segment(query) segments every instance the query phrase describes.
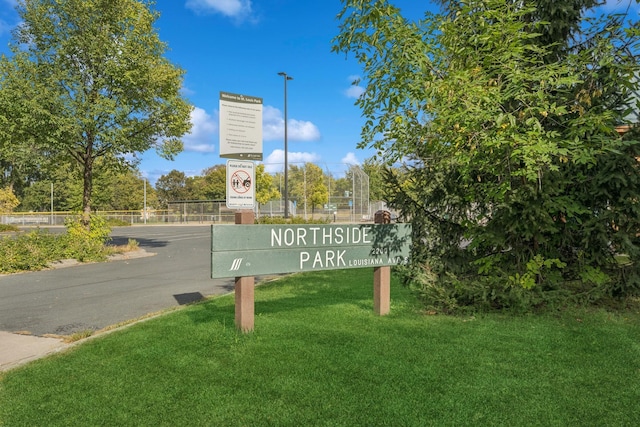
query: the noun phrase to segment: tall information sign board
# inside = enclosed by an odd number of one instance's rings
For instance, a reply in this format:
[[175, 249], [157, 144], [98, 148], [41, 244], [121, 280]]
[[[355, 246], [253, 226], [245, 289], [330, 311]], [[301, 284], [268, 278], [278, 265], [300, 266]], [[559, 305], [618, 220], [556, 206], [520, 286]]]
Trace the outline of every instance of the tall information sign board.
[[219, 117], [220, 129], [219, 133], [220, 147], [220, 157], [225, 158], [260, 161], [263, 159], [262, 128], [263, 98], [225, 92], [220, 92], [219, 105]]

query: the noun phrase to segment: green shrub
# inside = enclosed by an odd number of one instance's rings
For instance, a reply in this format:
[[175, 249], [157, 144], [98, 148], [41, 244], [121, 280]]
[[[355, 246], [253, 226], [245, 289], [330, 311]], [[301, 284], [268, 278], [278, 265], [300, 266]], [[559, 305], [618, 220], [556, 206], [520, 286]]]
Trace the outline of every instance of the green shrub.
[[139, 243], [137, 240], [130, 238], [128, 239], [127, 248], [130, 250], [135, 250], [139, 249]]
[[19, 230], [17, 226], [6, 224], [0, 224], [0, 232], [18, 232]]
[[111, 230], [104, 217], [97, 215], [90, 215], [88, 227], [84, 225], [81, 216], [69, 218], [64, 222], [67, 228], [66, 241], [66, 258], [73, 258], [82, 262], [91, 261], [102, 261], [113, 251], [104, 245], [111, 239], [109, 237]]
[[118, 226], [131, 226], [131, 223], [120, 219], [114, 218], [110, 218], [108, 219], [107, 220], [107, 225], [111, 227]]
[[62, 253], [61, 236], [57, 236], [45, 231], [39, 229], [25, 234], [14, 237], [8, 237], [0, 238], [0, 272], [5, 273], [11, 273], [20, 271], [39, 270], [45, 267], [52, 261], [60, 259]]
[[52, 234], [45, 230], [38, 229], [25, 234], [10, 236], [0, 237], [0, 273], [12, 273], [22, 271], [32, 271], [46, 268], [51, 262], [71, 258], [76, 259], [82, 262], [103, 260], [116, 250], [106, 245], [110, 238], [110, 228], [102, 217], [91, 215], [89, 225], [87, 229], [82, 223], [79, 216], [66, 221], [67, 233], [62, 235]]
[[[578, 277], [570, 280], [559, 274], [563, 265], [556, 260], [545, 260], [536, 255], [528, 264], [525, 273], [521, 275], [510, 274], [501, 269], [494, 268], [482, 275], [467, 276], [452, 268], [444, 268], [443, 264], [432, 258], [426, 263], [397, 268], [405, 284], [416, 293], [427, 309], [450, 314], [467, 314], [477, 312], [504, 311], [516, 313], [523, 313], [561, 309], [570, 306], [584, 306], [597, 305], [614, 307], [633, 299], [637, 294], [622, 296], [616, 294], [616, 285], [623, 280], [616, 280], [613, 275], [601, 269], [589, 266], [585, 266]], [[633, 271], [632, 265], [625, 281], [631, 282]]]
[[111, 230], [105, 218], [101, 216], [93, 214], [89, 216], [89, 225], [88, 227], [83, 224], [82, 216], [70, 217], [65, 220], [65, 225], [67, 229], [67, 234], [74, 239], [93, 240], [105, 243], [108, 241]]

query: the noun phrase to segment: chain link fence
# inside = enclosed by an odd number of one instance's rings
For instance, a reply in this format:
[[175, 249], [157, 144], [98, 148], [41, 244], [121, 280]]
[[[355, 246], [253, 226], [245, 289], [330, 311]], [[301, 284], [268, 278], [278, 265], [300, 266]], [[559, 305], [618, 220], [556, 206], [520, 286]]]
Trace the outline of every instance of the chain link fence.
[[[289, 199], [289, 213], [293, 216], [301, 216], [306, 220], [312, 218], [343, 223], [372, 222], [374, 213], [383, 207], [382, 202], [371, 202], [369, 198], [369, 178], [359, 165], [349, 165], [346, 175], [350, 182], [350, 189], [339, 195], [331, 194], [331, 187], [327, 203], [313, 212], [301, 203]], [[96, 213], [110, 220], [131, 224], [208, 224], [227, 223], [231, 224], [235, 222], [235, 210], [226, 208], [226, 200], [183, 200], [168, 202], [168, 210], [143, 209], [132, 211], [97, 211]], [[24, 226], [63, 226], [67, 218], [77, 216], [78, 212], [16, 212], [0, 215], [0, 223]], [[284, 202], [281, 198], [255, 207], [256, 216], [270, 216], [275, 217], [284, 215]]]
[[[129, 224], [176, 224], [235, 223], [235, 211], [224, 208], [220, 210], [209, 209], [213, 207], [210, 203], [203, 203], [201, 207], [196, 203], [185, 205], [181, 203], [176, 203], [172, 210], [161, 210], [147, 209], [146, 216], [143, 210], [129, 211], [100, 211], [94, 212], [109, 220]], [[51, 213], [33, 212], [19, 212], [0, 215], [0, 224], [14, 225], [23, 227], [56, 226], [63, 226], [68, 218], [74, 218], [78, 216], [78, 212], [55, 212]]]

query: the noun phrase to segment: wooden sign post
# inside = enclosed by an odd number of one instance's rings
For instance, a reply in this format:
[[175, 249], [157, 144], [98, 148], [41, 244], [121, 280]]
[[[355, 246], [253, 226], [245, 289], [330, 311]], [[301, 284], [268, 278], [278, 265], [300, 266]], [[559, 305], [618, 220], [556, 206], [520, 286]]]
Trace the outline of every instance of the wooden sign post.
[[[244, 332], [249, 332], [254, 330], [254, 315], [255, 305], [254, 300], [255, 276], [249, 276], [247, 277], [235, 277], [235, 323], [237, 328]], [[235, 212], [235, 224], [254, 224], [254, 212], [251, 210], [241, 210]]]
[[[390, 310], [390, 266], [382, 266], [380, 267], [374, 267], [374, 288], [373, 292], [374, 304], [374, 312], [379, 315], [383, 316], [388, 314]], [[374, 215], [374, 222], [377, 224], [386, 224], [390, 223], [390, 215], [387, 211], [383, 211]]]

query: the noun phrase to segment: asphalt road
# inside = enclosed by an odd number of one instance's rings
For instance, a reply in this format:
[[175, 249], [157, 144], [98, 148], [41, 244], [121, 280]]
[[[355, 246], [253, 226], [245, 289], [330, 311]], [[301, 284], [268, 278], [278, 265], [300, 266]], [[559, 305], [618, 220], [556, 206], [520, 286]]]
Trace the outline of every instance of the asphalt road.
[[192, 226], [144, 226], [116, 227], [111, 231], [114, 244], [126, 244], [129, 238], [136, 239], [143, 250], [156, 255], [146, 257], [101, 263], [85, 264], [59, 269], [0, 276], [0, 331], [29, 333], [35, 335], [55, 334], [66, 335], [87, 330], [97, 330], [145, 315], [198, 300], [205, 296], [227, 293], [233, 290], [233, 279], [210, 279], [210, 227], [206, 225]]

